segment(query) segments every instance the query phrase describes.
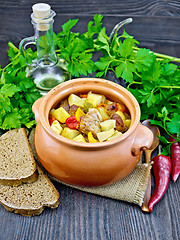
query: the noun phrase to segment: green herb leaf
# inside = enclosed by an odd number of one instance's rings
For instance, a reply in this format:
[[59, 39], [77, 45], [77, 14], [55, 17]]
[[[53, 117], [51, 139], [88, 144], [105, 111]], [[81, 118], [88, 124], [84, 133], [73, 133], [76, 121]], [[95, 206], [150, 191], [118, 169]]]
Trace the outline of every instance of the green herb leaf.
[[11, 103], [9, 98], [4, 96], [1, 94], [0, 95], [0, 117], [3, 117], [6, 113], [11, 111]]
[[154, 54], [152, 53], [147, 49], [146, 49], [143, 48], [138, 51], [136, 57], [135, 55], [135, 59], [134, 63], [138, 71], [147, 71], [150, 66], [151, 68], [151, 65], [155, 62], [156, 58]]
[[20, 128], [21, 126], [21, 116], [19, 112], [18, 113], [18, 109], [13, 109], [13, 111], [6, 114], [4, 117], [3, 123], [1, 127], [3, 130], [8, 129], [16, 128]]
[[62, 25], [63, 32], [67, 33], [68, 32], [77, 24], [78, 20], [79, 19], [75, 19], [73, 20], [69, 19], [69, 21]]
[[158, 136], [158, 137], [162, 143], [167, 144], [169, 144], [168, 140], [163, 136]]
[[133, 72], [135, 72], [135, 68], [133, 64], [127, 61], [120, 64], [120, 65], [115, 68], [115, 70], [117, 78], [121, 77], [120, 76], [125, 80], [126, 80], [126, 81], [131, 83], [133, 80]]
[[134, 44], [135, 43], [131, 40], [134, 40], [130, 38], [126, 38], [120, 46], [119, 45], [118, 51], [122, 57], [126, 58], [132, 54], [133, 48], [132, 48]]
[[[133, 40], [134, 37], [130, 35], [124, 30], [122, 35], [118, 37], [121, 38], [132, 38]], [[137, 44], [139, 43], [138, 41]]]
[[9, 49], [8, 50], [8, 55], [10, 58], [14, 58], [17, 54], [19, 51], [19, 49], [11, 42], [9, 42], [8, 45]]
[[171, 152], [170, 149], [170, 144], [169, 144], [165, 146], [163, 146], [161, 154], [166, 156], [169, 155], [169, 157], [171, 153], [169, 152]]
[[150, 123], [153, 125], [155, 125], [159, 126], [163, 128], [163, 125], [161, 121], [154, 120], [150, 119]]
[[12, 97], [15, 93], [20, 91], [20, 88], [13, 84], [6, 84], [2, 86], [0, 90], [0, 93], [7, 97]]
[[177, 134], [179, 137], [180, 133], [180, 115], [178, 113], [174, 113], [173, 118], [169, 121], [171, 122], [167, 122], [167, 128], [170, 133]]

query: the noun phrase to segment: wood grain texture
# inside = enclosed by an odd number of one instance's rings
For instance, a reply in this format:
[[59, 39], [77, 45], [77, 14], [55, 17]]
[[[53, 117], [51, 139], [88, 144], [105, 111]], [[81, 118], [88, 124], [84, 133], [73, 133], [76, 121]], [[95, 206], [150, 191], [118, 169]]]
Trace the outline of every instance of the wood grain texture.
[[[105, 14], [111, 14], [132, 15], [130, 16], [136, 15], [157, 16], [161, 15], [162, 16], [180, 16], [180, 10], [179, 1], [177, 0], [127, 0], [129, 1], [115, 0], [111, 1], [107, 0], [89, 0], [83, 1], [85, 0], [53, 0], [49, 1], [45, 0], [43, 2], [51, 4], [52, 8], [55, 9], [58, 14], [64, 14], [68, 15], [75, 14], [94, 14], [98, 13]], [[38, 1], [32, 1], [18, 0], [20, 1], [12, 0], [6, 1], [0, 0], [0, 6], [7, 10], [12, 12], [10, 13], [16, 13], [17, 11], [24, 14], [28, 14], [31, 6]]]
[[154, 239], [165, 239], [178, 240], [180, 232], [178, 226], [179, 222], [178, 218], [179, 214], [178, 210], [180, 206], [179, 201], [178, 189], [179, 181], [175, 185], [171, 182], [167, 193], [161, 201], [154, 209], [153, 214], [144, 214], [138, 206], [105, 198], [82, 192], [64, 186], [60, 184], [56, 184], [57, 189], [60, 191], [61, 199], [59, 208], [54, 210], [47, 209], [39, 216], [31, 218], [24, 217], [6, 212], [1, 206], [0, 209], [1, 217], [0, 238], [1, 240], [10, 239], [17, 240], [30, 239], [44, 240], [55, 239], [66, 239], [70, 240], [79, 239], [88, 239], [92, 240], [107, 239], [121, 239], [125, 240], [130, 239], [145, 239], [149, 240]]
[[[0, 205], [0, 240], [88, 240], [129, 240], [133, 239], [160, 240], [179, 240], [180, 232], [180, 203], [179, 199], [180, 195], [180, 178], [175, 184], [171, 181], [167, 192], [160, 202], [155, 206], [153, 212], [149, 214], [142, 213], [141, 208], [135, 205], [98, 196], [86, 193], [70, 188], [58, 183], [54, 183], [60, 194], [60, 206], [54, 210], [47, 209], [39, 216], [28, 218], [8, 212]], [[103, 25], [106, 26], [108, 35], [114, 26], [120, 21], [128, 17], [133, 17], [133, 23], [125, 27], [127, 32], [135, 37], [139, 41], [142, 47], [150, 48], [151, 50], [178, 57], [180, 57], [180, 2], [167, 0], [149, 0], [129, 0], [125, 1], [119, 0], [68, 0], [64, 1], [58, 0], [44, 1], [51, 4], [56, 13], [54, 28], [55, 32], [60, 32], [62, 24], [66, 22], [69, 18], [79, 18], [79, 22], [73, 30], [83, 33], [86, 29], [87, 24], [92, 18], [95, 13], [100, 13], [104, 15]], [[11, 41], [17, 45], [22, 38], [33, 35], [33, 29], [30, 21], [31, 7], [36, 1], [24, 0], [15, 1], [15, 0], [4, 1], [0, 0], [0, 65], [4, 66], [8, 63], [7, 50], [7, 42]], [[106, 77], [115, 81], [116, 79], [112, 72]]]
[[[140, 43], [140, 47], [145, 47], [158, 52], [171, 55], [176, 57], [180, 57], [180, 26], [180, 17], [155, 17], [133, 16], [133, 22], [125, 27], [126, 30], [129, 34], [134, 36]], [[12, 41], [18, 45], [21, 39], [34, 34], [32, 26], [29, 17], [22, 15], [15, 15], [11, 14], [11, 18], [7, 12], [4, 16], [3, 21], [0, 21], [0, 42], [5, 42]], [[103, 20], [103, 24], [106, 28], [109, 35], [113, 28], [116, 24], [129, 16], [116, 16], [104, 16]], [[83, 16], [78, 16], [79, 21], [77, 25], [73, 28], [73, 31], [82, 33], [86, 31], [88, 22], [92, 19], [94, 15], [89, 15]], [[54, 30], [56, 33], [60, 31], [62, 24], [66, 22], [70, 19], [69, 15], [62, 15], [57, 14], [55, 18]], [[71, 19], [77, 19], [77, 16], [71, 14]], [[119, 34], [121, 34], [123, 30], [119, 30]], [[15, 22], [11, 20], [17, 18]]]

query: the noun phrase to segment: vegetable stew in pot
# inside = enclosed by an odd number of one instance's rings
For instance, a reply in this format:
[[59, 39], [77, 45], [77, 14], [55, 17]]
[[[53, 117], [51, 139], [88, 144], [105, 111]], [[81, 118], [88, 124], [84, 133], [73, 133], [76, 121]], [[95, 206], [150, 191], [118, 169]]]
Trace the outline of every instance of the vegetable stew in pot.
[[58, 108], [51, 110], [49, 116], [49, 123], [52, 129], [57, 133], [62, 136], [75, 141], [80, 142], [87, 142], [91, 143], [102, 142], [110, 140], [116, 138], [120, 136], [127, 131], [131, 123], [131, 119], [130, 114], [126, 106], [121, 103], [113, 102], [108, 99], [103, 95], [98, 94], [90, 91], [86, 94], [72, 94], [67, 98], [61, 101]]

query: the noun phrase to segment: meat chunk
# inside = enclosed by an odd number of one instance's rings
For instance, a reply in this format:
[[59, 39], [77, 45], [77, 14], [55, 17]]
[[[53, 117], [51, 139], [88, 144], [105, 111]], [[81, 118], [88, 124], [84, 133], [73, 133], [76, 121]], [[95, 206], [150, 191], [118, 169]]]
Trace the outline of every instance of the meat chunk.
[[69, 113], [71, 116], [75, 115], [76, 112], [79, 107], [76, 105], [74, 104], [70, 106]]
[[62, 101], [61, 102], [59, 107], [63, 107], [68, 113], [69, 111], [69, 107], [68, 100], [66, 99]]
[[117, 103], [115, 102], [111, 103], [113, 104], [108, 104], [106, 107], [106, 111], [109, 116], [110, 116], [118, 110], [117, 107]]
[[95, 136], [96, 137], [98, 132], [100, 132], [100, 123], [102, 120], [102, 118], [100, 114], [97, 109], [93, 108], [90, 108], [87, 114], [86, 115], [81, 117], [80, 120], [80, 125], [79, 130], [84, 133], [87, 134], [89, 133], [87, 132], [92, 132], [93, 136]]
[[119, 132], [124, 132], [128, 129], [127, 128], [122, 119], [118, 114], [114, 113], [113, 115], [112, 113], [111, 119], [117, 120], [116, 121], [116, 130], [121, 131]]

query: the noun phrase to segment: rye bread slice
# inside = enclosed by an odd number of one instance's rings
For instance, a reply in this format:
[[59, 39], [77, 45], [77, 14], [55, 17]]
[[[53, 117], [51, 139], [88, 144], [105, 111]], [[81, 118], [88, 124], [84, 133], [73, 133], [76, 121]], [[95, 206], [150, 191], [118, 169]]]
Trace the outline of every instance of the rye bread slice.
[[4, 207], [8, 211], [20, 214], [24, 216], [31, 216], [38, 215], [43, 211], [45, 207], [55, 208], [58, 207], [59, 203], [59, 194], [58, 192], [50, 180], [47, 176], [37, 164], [38, 175], [38, 179], [34, 182], [30, 183], [25, 183], [18, 186], [8, 186], [1, 184], [0, 185], [0, 202]]
[[7, 132], [0, 137], [0, 183], [6, 185], [10, 185], [17, 186], [21, 184], [22, 182], [25, 183], [32, 182], [36, 180], [37, 178], [36, 168], [36, 164], [27, 136], [26, 132], [24, 128], [19, 128], [21, 129], [14, 129]]

